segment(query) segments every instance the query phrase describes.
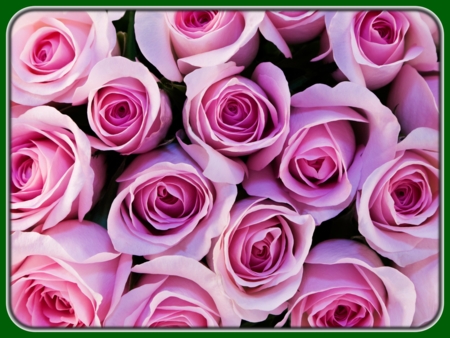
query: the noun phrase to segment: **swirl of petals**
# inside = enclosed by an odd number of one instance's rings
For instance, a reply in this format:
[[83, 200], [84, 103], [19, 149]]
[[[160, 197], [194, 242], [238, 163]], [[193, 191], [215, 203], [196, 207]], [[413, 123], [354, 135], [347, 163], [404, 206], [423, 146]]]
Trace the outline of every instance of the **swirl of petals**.
[[105, 322], [105, 326], [126, 327], [233, 327], [239, 326], [241, 319], [233, 310], [231, 302], [224, 293], [219, 277], [203, 265], [194, 259], [180, 256], [166, 256], [156, 258], [148, 262], [133, 267], [132, 271], [142, 275], [134, 289], [122, 296], [117, 307], [110, 317]]
[[40, 223], [44, 223], [43, 231], [54, 226], [64, 219], [77, 218], [81, 221], [98, 197], [104, 182], [104, 161], [102, 156], [91, 158], [91, 145], [87, 137], [69, 117], [60, 113], [56, 109], [46, 106], [32, 108], [18, 117], [12, 119], [11, 162], [11, 227], [13, 231], [21, 231], [26, 230]]
[[197, 164], [176, 144], [172, 144], [163, 148], [141, 155], [135, 159], [119, 178], [119, 191], [111, 207], [108, 218], [108, 232], [117, 251], [153, 258], [160, 255], [178, 254], [201, 259], [209, 250], [211, 239], [218, 236], [228, 221], [229, 213], [237, 192], [236, 186], [229, 184], [219, 184], [213, 183], [203, 176]]
[[157, 147], [165, 136], [172, 121], [172, 114], [168, 97], [163, 91], [158, 88], [157, 80], [144, 65], [134, 62], [122, 57], [112, 57], [101, 61], [94, 66], [85, 84], [76, 90], [73, 97], [73, 104], [78, 105], [88, 101], [88, 118], [89, 124], [99, 139], [91, 137], [91, 142], [94, 148], [102, 150], [114, 150], [124, 155], [144, 153]]
[[333, 328], [358, 327], [409, 327], [412, 322], [415, 310], [416, 293], [413, 284], [410, 279], [394, 268], [384, 266], [378, 256], [366, 246], [355, 241], [338, 239], [340, 240], [328, 240], [320, 243], [311, 250], [305, 262], [303, 279], [299, 289], [295, 296], [289, 301], [289, 309], [284, 318], [277, 326], [281, 327], [290, 316], [291, 322], [291, 327], [329, 327]]
[[230, 223], [221, 235], [216, 244], [208, 256], [209, 264], [222, 279], [226, 294], [233, 300], [235, 310], [245, 320], [257, 322], [265, 319], [268, 314], [279, 314], [286, 308], [287, 302], [295, 293], [302, 278], [302, 266], [310, 247], [315, 226], [311, 216], [298, 214], [288, 207], [266, 199], [254, 198], [249, 198], [238, 202], [233, 206]]
[[416, 128], [402, 141], [398, 144], [396, 158], [381, 166], [368, 177], [357, 197], [357, 203], [359, 230], [371, 247], [381, 255], [389, 258], [399, 265], [404, 266], [417, 262], [437, 253], [439, 249], [439, 190], [438, 131], [428, 128]]
[[106, 12], [44, 12], [30, 11], [19, 16], [12, 28], [11, 60], [12, 72], [12, 101], [25, 105], [34, 106], [45, 104], [51, 101], [71, 103], [72, 96], [76, 88], [84, 83], [92, 68], [99, 61], [110, 56], [115, 53], [116, 39], [115, 29]]
[[122, 294], [127, 287], [127, 281], [131, 271], [132, 256], [120, 254], [114, 250], [106, 230], [93, 222], [69, 220], [41, 233], [35, 231], [27, 232], [18, 231], [11, 235], [12, 255], [11, 266], [12, 270], [11, 281], [11, 310], [19, 322], [29, 327], [99, 327], [117, 305]]

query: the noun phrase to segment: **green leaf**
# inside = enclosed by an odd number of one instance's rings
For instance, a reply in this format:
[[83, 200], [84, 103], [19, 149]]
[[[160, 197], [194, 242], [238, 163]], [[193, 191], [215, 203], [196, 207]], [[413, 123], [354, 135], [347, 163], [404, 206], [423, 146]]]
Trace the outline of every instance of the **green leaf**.
[[126, 40], [124, 56], [132, 61], [136, 61], [137, 50], [134, 32], [134, 21], [135, 11], [127, 11], [125, 15], [128, 16], [127, 38]]

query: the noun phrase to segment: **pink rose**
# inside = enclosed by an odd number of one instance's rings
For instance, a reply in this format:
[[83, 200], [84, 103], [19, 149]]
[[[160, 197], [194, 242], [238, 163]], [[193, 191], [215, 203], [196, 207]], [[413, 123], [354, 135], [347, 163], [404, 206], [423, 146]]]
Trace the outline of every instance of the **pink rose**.
[[133, 267], [132, 271], [142, 274], [136, 287], [123, 296], [114, 312], [105, 322], [105, 326], [126, 327], [239, 327], [241, 319], [233, 312], [230, 300], [224, 294], [219, 278], [205, 266], [191, 258], [179, 256], [160, 257], [140, 265]]
[[359, 230], [371, 247], [381, 255], [389, 258], [401, 266], [414, 263], [437, 253], [439, 249], [439, 137], [438, 131], [428, 128], [416, 128], [403, 141], [398, 144], [395, 159], [385, 163], [375, 170], [365, 181], [357, 199], [357, 206]]
[[152, 258], [157, 255], [182, 255], [192, 257], [200, 260], [208, 252], [211, 245], [211, 239], [218, 236], [229, 220], [229, 213], [237, 194], [237, 189], [235, 185], [214, 183], [205, 178], [197, 164], [176, 144], [171, 144], [167, 146], [139, 156], [130, 165], [118, 179], [120, 183], [117, 196], [113, 202], [108, 217], [108, 230], [115, 248], [121, 252], [142, 256], [146, 255]]
[[20, 231], [28, 229], [40, 223], [44, 223], [43, 230], [53, 227], [64, 219], [77, 218], [81, 221], [98, 197], [104, 182], [104, 164], [102, 156], [91, 157], [91, 145], [87, 137], [69, 117], [48, 106], [39, 106], [31, 109], [17, 118], [12, 118], [11, 127], [11, 220], [11, 231]]
[[61, 12], [48, 11], [44, 12], [29, 11], [19, 16], [13, 24], [11, 34], [11, 77], [12, 83], [11, 92], [12, 100], [20, 104], [34, 106], [44, 104], [51, 101], [70, 103], [75, 89], [83, 84], [93, 66], [99, 61], [111, 55], [116, 44], [116, 36], [115, 29], [106, 12], [75, 12], [71, 11]]
[[63, 222], [41, 234], [36, 232], [15, 232], [11, 237], [11, 263], [12, 267], [11, 286], [11, 310], [18, 321], [24, 325], [34, 327], [45, 327], [49, 326], [62, 327], [100, 326], [109, 313], [115, 308], [124, 290], [131, 268], [131, 256], [118, 254], [114, 249], [105, 229], [92, 222], [71, 220]]
[[441, 301], [442, 290], [443, 286], [440, 281], [439, 264], [439, 258], [437, 254], [418, 262], [409, 265], [405, 267], [397, 267], [398, 270], [409, 278], [413, 282], [417, 294], [416, 303], [416, 309], [412, 324], [413, 327], [421, 327], [428, 324], [432, 321], [438, 319], [442, 312], [443, 305]]
[[243, 67], [235, 67], [233, 63], [229, 63], [220, 66], [198, 69], [184, 78], [187, 86], [187, 99], [184, 106], [183, 119], [185, 130], [193, 145], [183, 146], [194, 158], [198, 157], [206, 176], [212, 180], [228, 182], [236, 184], [242, 181], [246, 168], [239, 159], [233, 160], [226, 157], [249, 156], [247, 166], [254, 170], [259, 170], [268, 165], [280, 152], [289, 130], [288, 129], [290, 105], [290, 95], [287, 81], [282, 71], [271, 63], [262, 63], [257, 66], [250, 80], [238, 75]]
[[236, 312], [245, 320], [255, 322], [262, 321], [270, 314], [279, 314], [288, 307], [286, 302], [295, 294], [302, 279], [302, 266], [310, 248], [315, 227], [313, 219], [310, 215], [300, 215], [286, 206], [268, 200], [253, 198], [249, 198], [238, 202], [232, 207], [230, 223], [222, 233], [208, 257], [210, 267], [221, 277], [225, 292], [232, 300]]
[[306, 259], [303, 278], [298, 293], [290, 302], [290, 308], [283, 322], [276, 325], [281, 327], [290, 314], [292, 327], [403, 327], [410, 326], [414, 315], [416, 295], [413, 284], [409, 279], [394, 268], [384, 266], [376, 254], [363, 244], [348, 240], [331, 240], [317, 244], [311, 251]]
[[248, 66], [256, 55], [259, 43], [258, 27], [264, 16], [264, 12], [214, 11], [183, 11], [171, 12], [149, 11], [137, 11], [135, 15], [135, 28], [136, 40], [145, 58], [152, 64], [169, 80], [181, 82], [184, 75], [190, 73], [196, 68], [213, 66], [222, 64], [228, 61], [233, 61], [240, 66]]
[[73, 105], [79, 105], [88, 100], [88, 108], [87, 112], [89, 123], [92, 129], [100, 139], [91, 138], [92, 147], [103, 150], [113, 150], [125, 155], [147, 152], [157, 146], [160, 141], [164, 138], [171, 123], [172, 117], [169, 99], [165, 93], [158, 88], [157, 80], [142, 64], [120, 57], [111, 57], [101, 61], [94, 66], [85, 84], [76, 90], [73, 97]]
[[290, 50], [287, 44], [297, 44], [309, 41], [319, 35], [325, 26], [324, 16], [326, 12], [314, 11], [267, 11], [264, 19], [260, 26], [260, 30], [263, 36], [268, 40], [274, 43], [286, 57], [292, 57]]
[[363, 85], [372, 90], [382, 87], [393, 80], [405, 62], [409, 64], [420, 71], [432, 71], [437, 60], [437, 53], [432, 34], [426, 23], [423, 19], [420, 12], [408, 11], [380, 11], [358, 12], [346, 12], [341, 11], [327, 13], [326, 26], [335, 62], [344, 76], [351, 81]]
[[378, 166], [394, 158], [395, 148], [400, 127], [395, 117], [389, 109], [382, 105], [377, 97], [363, 86], [344, 81], [333, 88], [320, 84], [316, 84], [293, 96], [291, 102], [292, 108], [290, 122], [290, 131], [282, 152], [273, 164], [260, 171], [249, 171], [249, 177], [244, 180], [243, 185], [248, 194], [254, 196], [269, 197], [277, 201], [291, 204], [302, 214], [311, 214], [318, 224], [335, 216], [349, 205], [353, 200], [360, 183]]
[[420, 127], [427, 127], [439, 130], [439, 74], [433, 73], [423, 76], [418, 73], [416, 69], [406, 64], [403, 67], [391, 85], [387, 101], [387, 105], [394, 113], [397, 117], [401, 126], [403, 133], [408, 134], [414, 129]]

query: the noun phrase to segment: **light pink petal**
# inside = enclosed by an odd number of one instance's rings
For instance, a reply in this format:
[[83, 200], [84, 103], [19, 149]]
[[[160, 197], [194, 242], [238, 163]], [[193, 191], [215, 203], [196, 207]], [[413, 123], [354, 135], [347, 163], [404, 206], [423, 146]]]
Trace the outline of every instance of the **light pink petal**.
[[135, 30], [136, 40], [140, 49], [147, 60], [157, 68], [163, 75], [163, 76], [172, 81], [181, 82], [183, 78], [179, 71], [173, 54], [171, 48], [169, 29], [163, 12], [155, 11], [137, 11], [135, 14]]

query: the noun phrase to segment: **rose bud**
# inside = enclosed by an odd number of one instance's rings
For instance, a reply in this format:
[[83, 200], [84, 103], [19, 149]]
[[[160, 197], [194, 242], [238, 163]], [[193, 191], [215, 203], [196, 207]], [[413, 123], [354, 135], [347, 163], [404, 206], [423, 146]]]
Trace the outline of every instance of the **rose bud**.
[[200, 163], [206, 176], [212, 180], [220, 182], [227, 182], [236, 184], [242, 181], [246, 168], [236, 157], [249, 155], [247, 162], [248, 167], [255, 170], [260, 170], [269, 164], [280, 152], [289, 130], [290, 95], [287, 81], [282, 71], [271, 63], [261, 63], [256, 67], [251, 80], [238, 75], [243, 67], [235, 67], [233, 62], [219, 66], [199, 69], [186, 76], [187, 96], [183, 111], [183, 121], [186, 133], [193, 145], [182, 145], [185, 150]]
[[40, 105], [53, 101], [58, 102], [71, 103], [73, 93], [76, 88], [84, 83], [92, 68], [97, 62], [115, 53], [116, 39], [115, 29], [106, 11], [83, 12], [67, 11], [63, 12], [47, 11], [29, 11], [20, 15], [13, 24], [11, 32], [11, 95], [12, 101], [25, 105], [34, 106]]
[[429, 128], [416, 128], [406, 138], [397, 145], [395, 158], [379, 166], [363, 183], [361, 192], [357, 195], [357, 206], [359, 230], [371, 247], [381, 255], [390, 259], [402, 266], [417, 262], [437, 253], [439, 248], [439, 136], [437, 131]]
[[263, 321], [270, 314], [280, 314], [287, 306], [287, 302], [295, 293], [302, 279], [302, 267], [311, 245], [313, 232], [315, 227], [314, 221], [310, 215], [300, 215], [287, 206], [265, 199], [249, 198], [236, 202], [231, 211], [231, 218], [229, 224], [222, 233], [208, 257], [209, 266], [221, 277], [225, 292], [232, 300], [235, 311], [245, 320], [254, 322]]
[[208, 253], [211, 244], [211, 240], [219, 235], [228, 222], [230, 209], [234, 202], [237, 194], [237, 189], [235, 185], [214, 183], [205, 178], [197, 164], [183, 151], [179, 145], [173, 143], [167, 146], [139, 156], [135, 159], [118, 179], [119, 185], [118, 193], [112, 204], [108, 217], [108, 230], [115, 248], [121, 252], [151, 258], [162, 255], [184, 255], [199, 260]]
[[142, 274], [135, 288], [122, 296], [117, 307], [110, 317], [105, 322], [105, 326], [125, 327], [239, 327], [241, 319], [232, 309], [231, 302], [225, 295], [219, 279], [213, 272], [200, 263], [190, 258], [179, 256], [167, 256], [157, 258], [132, 268], [133, 272]]
[[137, 11], [135, 17], [135, 28], [136, 40], [142, 53], [147, 60], [156, 67], [161, 74], [169, 80], [181, 82], [184, 76], [197, 68], [214, 66], [233, 61], [240, 66], [248, 66], [257, 54], [259, 42], [258, 27], [264, 16], [264, 12], [254, 12], [220, 11], [214, 10], [212, 11], [178, 11], [170, 12], [148, 11]]
[[91, 138], [91, 142], [94, 148], [102, 150], [113, 150], [125, 155], [143, 153], [155, 148], [165, 136], [172, 120], [172, 116], [169, 99], [165, 93], [157, 87], [157, 79], [140, 63], [131, 61], [122, 57], [113, 57], [101, 61], [94, 66], [85, 84], [76, 90], [73, 99], [73, 104], [78, 105], [88, 100], [87, 114], [90, 126], [99, 139]]
[[55, 227], [42, 233], [34, 232], [15, 232], [11, 237], [11, 311], [20, 323], [29, 327], [66, 327], [101, 326], [104, 320], [117, 304], [125, 288], [130, 273], [132, 261], [131, 256], [117, 253], [113, 248], [106, 230], [92, 222], [71, 220], [62, 222]]
[[303, 279], [297, 294], [290, 302], [289, 310], [284, 319], [276, 326], [282, 326], [290, 315], [291, 327], [311, 327], [334, 328], [357, 327], [410, 327], [414, 315], [416, 295], [413, 284], [409, 279], [394, 268], [384, 266], [378, 256], [366, 246], [358, 242], [347, 240], [329, 240], [320, 243], [312, 249], [305, 261]]
[[408, 11], [375, 11], [349, 12], [340, 11], [327, 13], [326, 26], [327, 32], [334, 59], [342, 74], [350, 81], [363, 85], [372, 90], [380, 88], [392, 81], [406, 62], [421, 72], [434, 70], [437, 59], [437, 53], [432, 34], [427, 24], [423, 19], [420, 12]]
[[71, 118], [48, 106], [39, 106], [31, 109], [17, 118], [11, 118], [11, 207], [11, 231], [18, 231], [26, 230], [40, 223], [44, 223], [43, 230], [53, 227], [65, 219], [77, 218], [81, 221], [97, 200], [104, 183], [105, 164], [103, 156], [91, 156], [91, 145], [88, 138], [79, 128]]

